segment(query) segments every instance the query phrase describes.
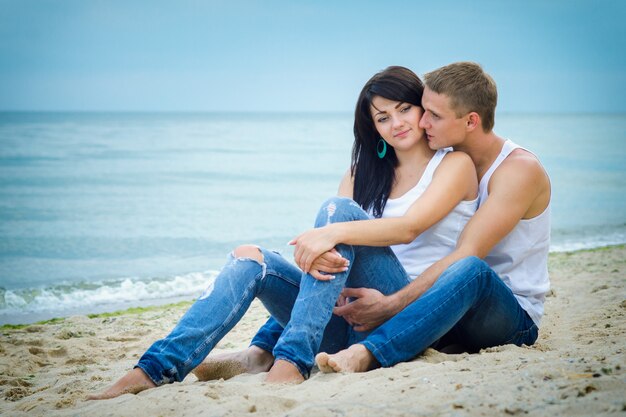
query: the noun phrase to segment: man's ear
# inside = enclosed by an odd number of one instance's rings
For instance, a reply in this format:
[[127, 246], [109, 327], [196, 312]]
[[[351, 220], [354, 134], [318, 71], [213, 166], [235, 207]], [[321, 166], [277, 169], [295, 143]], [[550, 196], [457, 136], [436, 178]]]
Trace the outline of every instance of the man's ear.
[[480, 128], [481, 124], [481, 119], [479, 114], [475, 112], [471, 112], [467, 115], [466, 124], [466, 128], [469, 132], [477, 128]]

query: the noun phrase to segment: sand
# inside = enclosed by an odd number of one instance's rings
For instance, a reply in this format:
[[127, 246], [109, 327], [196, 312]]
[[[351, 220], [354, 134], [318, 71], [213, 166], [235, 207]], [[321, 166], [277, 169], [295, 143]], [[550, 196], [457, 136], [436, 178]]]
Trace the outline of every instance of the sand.
[[[78, 315], [56, 323], [31, 325], [20, 329], [2, 328], [0, 342], [0, 414], [4, 416], [287, 416], [431, 416], [500, 415], [579, 416], [626, 415], [625, 337], [626, 333], [626, 246], [550, 255], [550, 268], [553, 290], [548, 299], [538, 342], [532, 347], [501, 346], [472, 354], [449, 355], [430, 350], [412, 362], [360, 374], [323, 374], [315, 371], [310, 379], [299, 386], [263, 384], [264, 374], [240, 375], [228, 380], [200, 382], [192, 374], [183, 382], [103, 401], [84, 401], [86, 394], [101, 391], [128, 370], [153, 340], [166, 334], [184, 312], [185, 307], [162, 307], [139, 313], [124, 313], [120, 316], [90, 318]], [[246, 348], [251, 337], [268, 315], [257, 302], [240, 324], [215, 349], [216, 354]]]

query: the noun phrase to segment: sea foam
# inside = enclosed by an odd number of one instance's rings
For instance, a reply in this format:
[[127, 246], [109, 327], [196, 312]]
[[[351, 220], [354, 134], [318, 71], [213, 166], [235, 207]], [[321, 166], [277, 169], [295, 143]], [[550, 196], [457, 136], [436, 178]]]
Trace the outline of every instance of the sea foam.
[[81, 311], [100, 311], [102, 306], [111, 306], [147, 304], [158, 304], [160, 300], [166, 300], [197, 297], [217, 277], [217, 271], [206, 271], [179, 275], [168, 278], [128, 278], [108, 280], [97, 282], [82, 282], [35, 288], [8, 289], [0, 288], [0, 322], [14, 322], [13, 317], [33, 314], [42, 317], [52, 315], [66, 315]]

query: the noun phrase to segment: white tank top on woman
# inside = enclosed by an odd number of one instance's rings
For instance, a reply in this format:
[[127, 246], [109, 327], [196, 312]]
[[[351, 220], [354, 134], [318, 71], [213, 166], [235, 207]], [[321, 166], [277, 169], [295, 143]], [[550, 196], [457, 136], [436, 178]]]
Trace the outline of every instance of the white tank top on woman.
[[[543, 305], [546, 293], [550, 287], [547, 264], [550, 240], [550, 203], [545, 210], [534, 218], [520, 220], [513, 230], [494, 247], [484, 260], [500, 277], [512, 291], [521, 307], [527, 312], [535, 324], [539, 325], [544, 310]], [[507, 140], [498, 156], [481, 180], [479, 186], [479, 206], [488, 199], [488, 184], [493, 173], [511, 152], [518, 148], [526, 150], [511, 141]]]
[[[455, 249], [457, 241], [465, 225], [478, 208], [478, 198], [470, 201], [462, 201], [444, 218], [420, 234], [415, 240], [408, 244], [400, 244], [390, 246], [410, 277], [414, 279], [432, 264], [450, 253]], [[388, 199], [381, 217], [385, 218], [400, 217], [404, 215], [412, 204], [419, 198], [431, 183], [435, 171], [445, 156], [451, 149], [447, 148], [438, 150], [432, 157], [420, 179], [416, 185], [399, 198]]]

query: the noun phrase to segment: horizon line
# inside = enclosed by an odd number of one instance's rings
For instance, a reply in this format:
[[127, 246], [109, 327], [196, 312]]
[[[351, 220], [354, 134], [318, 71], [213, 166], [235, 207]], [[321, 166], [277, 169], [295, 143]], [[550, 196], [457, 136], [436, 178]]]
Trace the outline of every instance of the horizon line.
[[[26, 110], [20, 109], [16, 110], [6, 109], [0, 109], [0, 114], [6, 114], [10, 113], [17, 114], [21, 113], [26, 114], [118, 114], [188, 114], [219, 114], [223, 115], [230, 114], [291, 114], [295, 115], [308, 114], [353, 114], [353, 110], [248, 110], [75, 110], [71, 109], [57, 110], [38, 110], [34, 109]], [[535, 111], [524, 110], [522, 111], [509, 110], [496, 111], [496, 115], [537, 115], [542, 114], [551, 116], [556, 115], [622, 115], [626, 114], [626, 110], [622, 111]]]

